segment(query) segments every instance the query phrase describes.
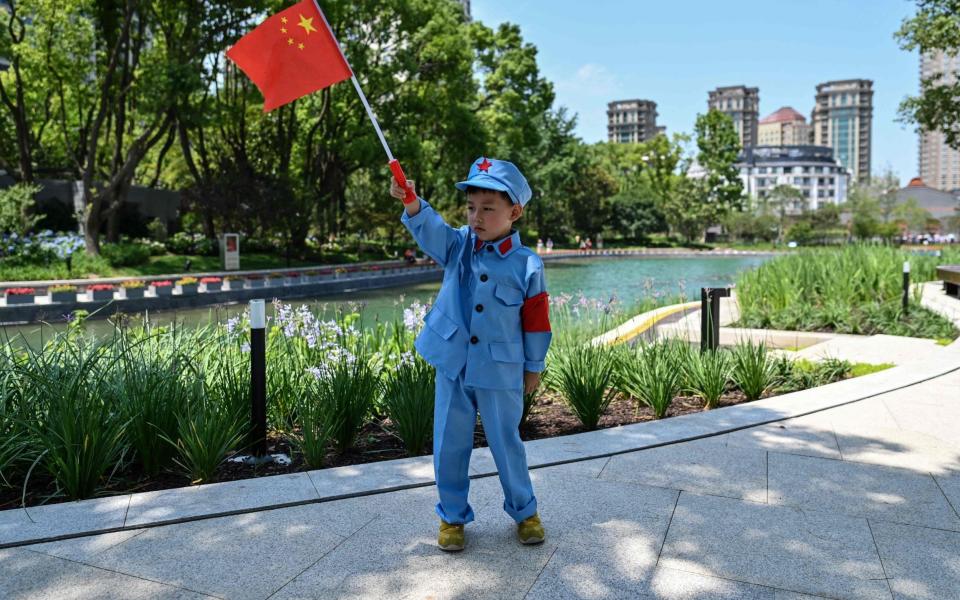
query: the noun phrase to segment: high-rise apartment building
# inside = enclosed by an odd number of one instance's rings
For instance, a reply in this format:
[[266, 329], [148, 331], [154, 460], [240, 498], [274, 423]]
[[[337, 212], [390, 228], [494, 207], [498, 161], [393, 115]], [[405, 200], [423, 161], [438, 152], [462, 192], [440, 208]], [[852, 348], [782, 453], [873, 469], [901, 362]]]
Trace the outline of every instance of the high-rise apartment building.
[[742, 86], [736, 86], [720, 87], [708, 93], [708, 109], [716, 109], [730, 116], [733, 120], [742, 147], [757, 146], [758, 140], [759, 89], [755, 87], [751, 88]]
[[760, 120], [758, 126], [758, 146], [797, 146], [810, 145], [812, 141], [812, 129], [803, 115], [791, 107], [783, 107], [775, 112]]
[[608, 141], [614, 143], [638, 143], [652, 139], [665, 131], [665, 127], [658, 127], [656, 123], [657, 114], [656, 103], [650, 100], [635, 99], [631, 100], [619, 100], [608, 103]]
[[[919, 176], [925, 184], [935, 189], [950, 191], [960, 189], [960, 152], [946, 145], [943, 134], [938, 131], [921, 131], [919, 142]], [[960, 56], [950, 56], [939, 50], [939, 52], [920, 54], [920, 74], [921, 80], [929, 78], [937, 74], [944, 74], [940, 81], [944, 85], [951, 85], [956, 82], [957, 74], [960, 69]]]
[[863, 182], [869, 181], [871, 170], [871, 148], [872, 104], [873, 92], [871, 80], [852, 79], [826, 82], [819, 84], [816, 89], [816, 103], [812, 117], [815, 145], [831, 147], [837, 160], [851, 172], [854, 181]]

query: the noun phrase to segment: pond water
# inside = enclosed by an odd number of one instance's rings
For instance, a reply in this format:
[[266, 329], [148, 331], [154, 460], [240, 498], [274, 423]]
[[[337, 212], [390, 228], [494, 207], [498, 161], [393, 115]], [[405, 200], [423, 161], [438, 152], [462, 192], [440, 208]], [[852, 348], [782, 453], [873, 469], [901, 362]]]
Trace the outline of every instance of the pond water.
[[[626, 257], [576, 258], [548, 261], [546, 271], [548, 290], [552, 296], [581, 293], [590, 298], [608, 300], [614, 294], [624, 306], [629, 306], [645, 298], [669, 300], [682, 296], [689, 300], [698, 299], [700, 287], [723, 287], [733, 284], [740, 272], [756, 267], [770, 258], [766, 256], [680, 257]], [[308, 304], [331, 309], [340, 304], [350, 302], [363, 303], [364, 323], [370, 323], [376, 320], [390, 320], [401, 315], [403, 308], [415, 300], [425, 303], [430, 302], [439, 288], [440, 282], [373, 290], [367, 290], [324, 297], [290, 300], [293, 305]], [[170, 311], [157, 311], [149, 313], [150, 322], [161, 324], [176, 321], [189, 326], [200, 326], [215, 320], [224, 320], [246, 309], [246, 303]], [[3, 327], [4, 335], [10, 338], [22, 335], [31, 346], [37, 344], [41, 339], [63, 329], [62, 325], [19, 325]], [[98, 335], [111, 333], [113, 327], [107, 320], [89, 320], [86, 325], [88, 331]]]

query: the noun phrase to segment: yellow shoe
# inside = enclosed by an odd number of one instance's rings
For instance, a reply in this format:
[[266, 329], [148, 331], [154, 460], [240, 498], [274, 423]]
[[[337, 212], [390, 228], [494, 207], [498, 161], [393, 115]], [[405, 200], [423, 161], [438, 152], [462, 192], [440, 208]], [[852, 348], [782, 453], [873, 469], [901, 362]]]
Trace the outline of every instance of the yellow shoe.
[[438, 545], [443, 551], [453, 552], [463, 550], [465, 543], [464, 528], [464, 524], [449, 524], [441, 519], [438, 537]]
[[535, 513], [534, 515], [526, 519], [518, 524], [518, 536], [521, 543], [526, 544], [538, 544], [543, 542], [545, 538], [545, 531], [541, 523], [539, 516]]

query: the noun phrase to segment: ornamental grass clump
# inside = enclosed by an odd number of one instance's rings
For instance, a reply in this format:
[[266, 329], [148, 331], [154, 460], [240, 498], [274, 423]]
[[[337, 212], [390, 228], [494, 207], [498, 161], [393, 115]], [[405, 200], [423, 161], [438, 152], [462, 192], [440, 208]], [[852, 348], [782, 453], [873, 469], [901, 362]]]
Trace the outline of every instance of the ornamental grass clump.
[[711, 409], [715, 407], [728, 386], [732, 371], [732, 363], [730, 355], [727, 351], [718, 349], [692, 353], [690, 359], [685, 363], [684, 374], [687, 388], [695, 395], [702, 399], [705, 409]]
[[749, 402], [758, 399], [777, 382], [777, 370], [775, 362], [769, 357], [765, 343], [761, 342], [756, 344], [751, 340], [738, 343], [732, 350], [733, 363], [732, 378], [736, 385], [744, 394]]
[[374, 406], [378, 401], [380, 386], [379, 373], [368, 363], [366, 353], [361, 351], [358, 356], [341, 346], [332, 351], [330, 359], [323, 364], [310, 368], [309, 372], [316, 380], [316, 385], [310, 388], [314, 391], [315, 401], [331, 404], [334, 423], [333, 440], [339, 452], [345, 452], [355, 444], [357, 435], [367, 420]]
[[415, 456], [424, 454], [432, 435], [434, 403], [434, 369], [421, 358], [407, 351], [401, 358], [395, 369], [387, 373], [383, 393], [383, 404], [385, 412], [392, 423], [392, 427], [403, 442], [408, 454]]
[[109, 403], [105, 376], [108, 368], [104, 345], [80, 340], [69, 341], [61, 337], [55, 345], [48, 346], [43, 353], [29, 353], [25, 361], [18, 366], [22, 397], [31, 399], [23, 408], [21, 421], [35, 441], [38, 453], [37, 463], [52, 476], [61, 492], [72, 500], [90, 498], [107, 483], [123, 462], [127, 447], [124, 436], [127, 422], [122, 411]]
[[230, 454], [241, 447], [245, 434], [244, 413], [206, 392], [198, 380], [192, 387], [191, 393], [195, 395], [192, 402], [182, 414], [177, 415], [177, 425], [176, 438], [163, 437], [177, 449], [174, 461], [189, 478], [193, 484], [208, 482], [213, 479], [218, 468]]
[[139, 336], [120, 331], [111, 349], [113, 367], [107, 382], [107, 392], [110, 404], [119, 408], [127, 423], [126, 438], [134, 451], [133, 458], [148, 476], [155, 476], [165, 469], [172, 468], [177, 454], [176, 444], [171, 444], [167, 439], [176, 439], [179, 425], [177, 418], [186, 413], [192, 400], [203, 393], [195, 383], [189, 383], [190, 379], [196, 379], [190, 358], [179, 349], [192, 347], [174, 331], [175, 339], [165, 338], [155, 333]]
[[613, 387], [616, 358], [616, 352], [610, 347], [597, 347], [590, 344], [561, 344], [551, 348], [551, 356], [547, 359], [550, 366], [547, 376], [547, 385], [560, 393], [570, 408], [586, 429], [593, 431], [617, 392]]
[[637, 411], [641, 404], [650, 408], [656, 420], [665, 416], [683, 383], [684, 361], [688, 355], [681, 345], [685, 342], [667, 341], [658, 341], [650, 344], [639, 344], [631, 351], [624, 354], [619, 363], [617, 377], [619, 387], [635, 399]]

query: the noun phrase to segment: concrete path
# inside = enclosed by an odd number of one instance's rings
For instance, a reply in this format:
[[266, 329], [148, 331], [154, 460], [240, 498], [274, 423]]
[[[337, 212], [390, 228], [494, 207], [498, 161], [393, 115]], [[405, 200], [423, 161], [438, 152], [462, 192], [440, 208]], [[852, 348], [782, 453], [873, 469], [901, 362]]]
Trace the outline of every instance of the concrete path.
[[478, 520], [468, 527], [468, 547], [462, 554], [446, 555], [436, 548], [433, 486], [342, 500], [0, 550], [0, 598], [530, 598], [632, 598], [725, 599], [892, 598], [949, 599], [960, 595], [960, 370], [924, 383], [819, 413], [715, 437], [532, 471], [549, 539], [540, 547], [523, 547], [515, 541], [513, 524], [500, 508], [502, 497], [496, 477], [476, 478], [470, 491]]

